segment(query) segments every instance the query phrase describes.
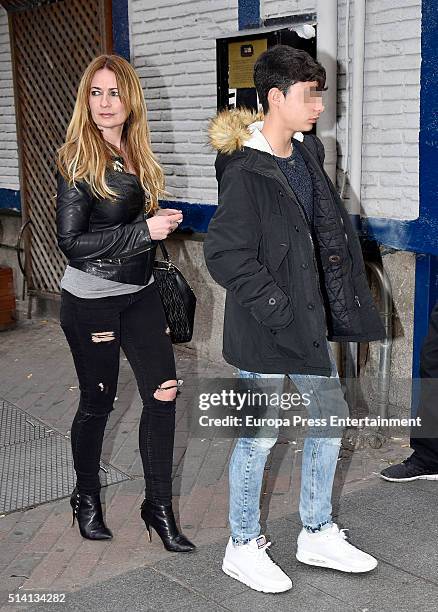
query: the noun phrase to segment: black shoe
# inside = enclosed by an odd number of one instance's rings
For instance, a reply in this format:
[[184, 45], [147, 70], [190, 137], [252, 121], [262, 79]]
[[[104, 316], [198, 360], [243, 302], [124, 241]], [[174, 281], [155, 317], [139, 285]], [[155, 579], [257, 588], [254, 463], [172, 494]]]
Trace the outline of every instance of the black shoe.
[[438, 469], [427, 469], [419, 465], [409, 457], [404, 461], [402, 463], [390, 466], [381, 471], [380, 476], [387, 481], [396, 482], [407, 482], [417, 480], [438, 480]]
[[151, 533], [151, 527], [154, 528], [160, 537], [166, 549], [173, 552], [189, 552], [195, 549], [195, 545], [188, 540], [183, 534], [178, 531], [173, 512], [172, 505], [163, 505], [155, 503], [145, 499], [141, 506], [141, 517], [145, 522], [149, 537], [150, 542], [152, 538]]
[[82, 494], [78, 493], [76, 487], [71, 496], [70, 501], [73, 511], [72, 527], [74, 523], [76, 517], [82, 537], [93, 540], [109, 540], [113, 537], [111, 532], [104, 523], [100, 498], [100, 494]]

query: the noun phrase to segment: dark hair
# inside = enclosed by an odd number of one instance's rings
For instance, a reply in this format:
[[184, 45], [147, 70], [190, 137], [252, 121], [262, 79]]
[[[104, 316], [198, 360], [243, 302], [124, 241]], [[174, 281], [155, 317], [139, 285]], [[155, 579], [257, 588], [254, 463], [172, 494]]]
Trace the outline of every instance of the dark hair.
[[311, 57], [307, 52], [284, 45], [277, 45], [270, 48], [259, 56], [254, 67], [254, 83], [265, 114], [269, 111], [268, 94], [271, 88], [277, 88], [285, 95], [292, 84], [299, 82], [318, 81], [318, 89], [322, 90], [325, 88], [326, 72], [323, 66]]

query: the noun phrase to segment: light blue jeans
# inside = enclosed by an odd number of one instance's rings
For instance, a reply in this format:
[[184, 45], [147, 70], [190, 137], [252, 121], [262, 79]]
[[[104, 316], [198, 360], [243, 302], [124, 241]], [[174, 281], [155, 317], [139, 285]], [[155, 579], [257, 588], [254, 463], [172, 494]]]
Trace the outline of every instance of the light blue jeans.
[[[274, 430], [272, 437], [242, 437], [238, 439], [231, 458], [229, 469], [230, 498], [229, 519], [233, 543], [244, 544], [260, 535], [260, 496], [265, 464], [270, 451], [277, 439], [278, 430]], [[306, 437], [302, 456], [301, 489], [299, 511], [304, 528], [311, 532], [320, 530], [322, 526], [332, 522], [331, 494], [341, 440], [331, 428], [329, 437], [324, 437], [324, 430], [318, 430], [318, 437]], [[331, 414], [343, 418], [347, 417], [349, 412], [340, 383], [335, 361], [329, 345], [328, 347], [332, 365], [331, 377], [291, 374], [287, 375], [301, 395], [308, 394], [312, 399], [310, 406], [306, 408], [309, 418], [329, 418]], [[267, 378], [280, 380], [282, 385], [285, 375], [261, 374], [239, 370], [239, 377], [256, 379]]]

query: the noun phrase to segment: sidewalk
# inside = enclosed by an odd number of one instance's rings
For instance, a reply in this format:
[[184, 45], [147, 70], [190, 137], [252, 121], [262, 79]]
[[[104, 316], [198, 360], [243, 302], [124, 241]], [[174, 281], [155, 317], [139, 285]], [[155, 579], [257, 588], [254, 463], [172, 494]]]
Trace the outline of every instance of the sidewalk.
[[[297, 504], [300, 474], [301, 446], [281, 439], [271, 453], [265, 474], [262, 511], [263, 522], [272, 544], [272, 556], [293, 579], [293, 590], [279, 595], [258, 594], [223, 574], [220, 568], [228, 533], [227, 522], [228, 489], [227, 467], [233, 441], [222, 439], [212, 441], [188, 437], [187, 418], [189, 407], [183, 393], [178, 401], [174, 470], [174, 504], [182, 529], [199, 546], [195, 554], [179, 555], [166, 552], [154, 531], [151, 544], [139, 515], [144, 486], [137, 443], [140, 401], [129, 365], [122, 355], [117, 402], [108, 424], [102, 459], [130, 478], [102, 489], [107, 521], [115, 536], [111, 542], [92, 542], [81, 539], [77, 526], [71, 529], [71, 512], [68, 498], [39, 505], [32, 509], [13, 512], [0, 518], [0, 610], [53, 610], [54, 603], [7, 603], [9, 594], [66, 593], [62, 610], [113, 611], [128, 610], [210, 610], [287, 610], [323, 612], [352, 611], [372, 612], [420, 610], [430, 612], [438, 610], [438, 560], [437, 483], [421, 481], [405, 485], [384, 482], [376, 476], [381, 468], [408, 455], [407, 440], [392, 439], [379, 451], [366, 447], [353, 453], [344, 452], [338, 463], [334, 499], [336, 519], [341, 527], [349, 527], [351, 541], [379, 559], [379, 567], [369, 575], [349, 575], [302, 565], [295, 560], [295, 543], [300, 527]], [[60, 328], [54, 321], [23, 321], [15, 330], [0, 334], [0, 397], [42, 422], [47, 427], [67, 436], [78, 401], [78, 389], [71, 356]], [[197, 376], [230, 376], [232, 371], [227, 365], [203, 362], [192, 352], [177, 348], [178, 372], [188, 385]]]

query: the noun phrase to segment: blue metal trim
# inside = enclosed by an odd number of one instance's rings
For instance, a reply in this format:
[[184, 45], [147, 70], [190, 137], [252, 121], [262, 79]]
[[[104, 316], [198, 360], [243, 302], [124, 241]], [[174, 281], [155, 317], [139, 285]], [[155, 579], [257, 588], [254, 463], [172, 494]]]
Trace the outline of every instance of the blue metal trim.
[[0, 189], [0, 209], [4, 209], [16, 211], [21, 213], [21, 204], [20, 191], [17, 191], [9, 189]]
[[190, 202], [173, 201], [169, 200], [165, 201], [160, 200], [160, 207], [165, 208], [174, 208], [183, 211], [183, 221], [179, 227], [184, 230], [190, 230], [196, 232], [206, 233], [210, 221], [217, 209], [217, 205], [213, 204], [189, 203]]
[[130, 62], [130, 52], [129, 23], [128, 0], [112, 0], [112, 24], [113, 46], [113, 53], [121, 56]]
[[420, 113], [420, 127], [419, 148], [420, 160], [420, 218], [411, 224], [409, 240], [427, 255], [417, 257], [416, 268], [414, 319], [413, 358], [412, 376], [413, 382], [411, 411], [414, 415], [417, 409], [419, 393], [419, 371], [421, 347], [427, 331], [430, 313], [438, 298], [438, 223], [438, 210], [436, 204], [436, 199], [438, 192], [438, 123], [437, 119], [438, 99], [436, 80], [438, 69], [438, 48], [436, 44], [436, 34], [438, 26], [438, 16], [435, 6], [427, 0], [422, 1], [421, 45], [422, 60], [421, 64]]
[[409, 221], [397, 220], [386, 218], [362, 218], [361, 223], [361, 230], [363, 234], [386, 246], [399, 250], [420, 253], [426, 253], [434, 255], [438, 255], [438, 220], [425, 215], [415, 220]]
[[260, 27], [260, 0], [238, 0], [238, 26], [239, 30], [241, 30]]

